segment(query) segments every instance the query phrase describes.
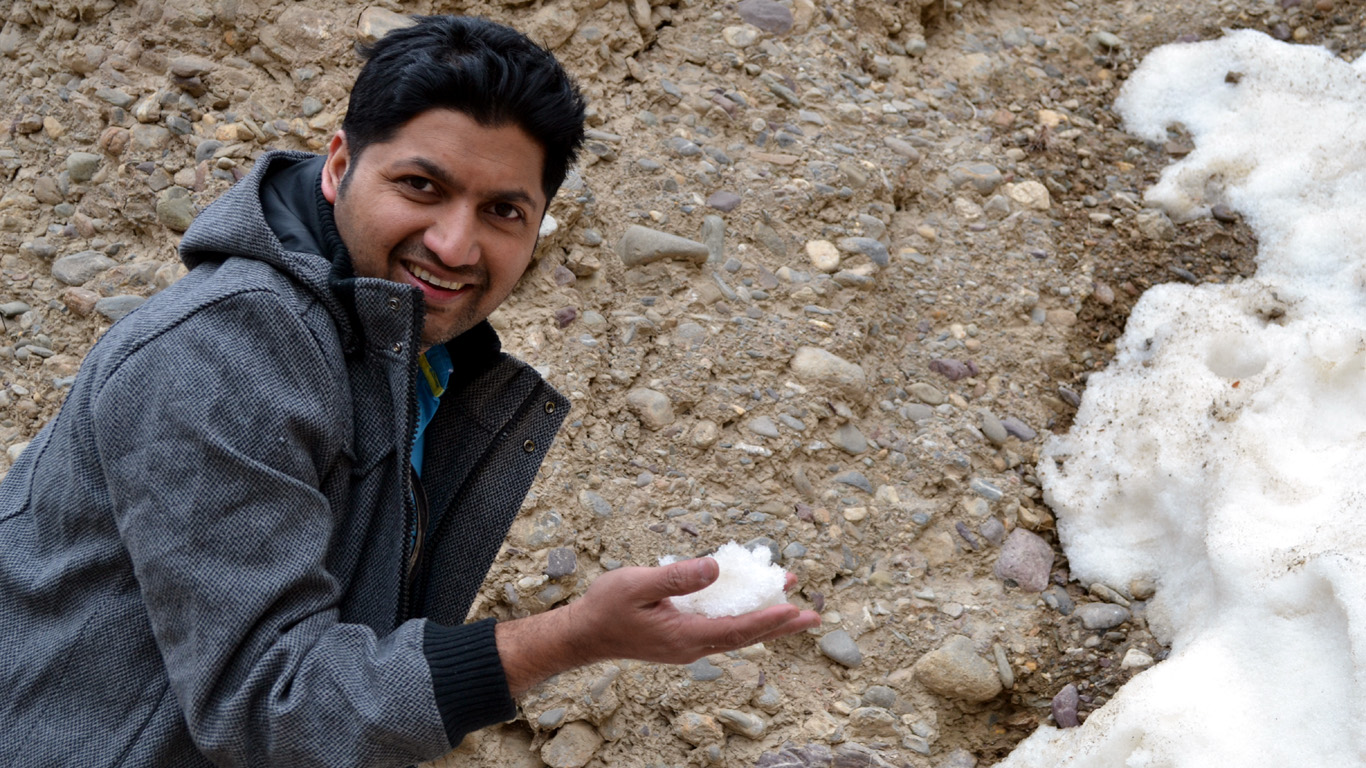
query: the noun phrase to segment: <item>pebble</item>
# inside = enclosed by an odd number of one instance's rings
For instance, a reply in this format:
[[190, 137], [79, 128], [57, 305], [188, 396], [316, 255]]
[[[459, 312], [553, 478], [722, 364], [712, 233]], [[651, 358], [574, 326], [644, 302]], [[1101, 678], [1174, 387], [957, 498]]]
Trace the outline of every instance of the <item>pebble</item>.
[[188, 229], [193, 220], [195, 213], [193, 202], [190, 191], [180, 186], [173, 186], [167, 188], [158, 194], [156, 209], [158, 220], [169, 229], [178, 232], [183, 232]]
[[774, 0], [743, 0], [736, 7], [736, 11], [745, 22], [771, 34], [780, 35], [785, 34], [793, 28], [794, 20], [792, 11], [786, 6]]
[[845, 629], [837, 629], [826, 634], [819, 639], [818, 646], [821, 652], [830, 659], [846, 667], [853, 668], [860, 666], [863, 660], [863, 655], [857, 644]]
[[831, 438], [831, 443], [842, 450], [852, 455], [858, 455], [867, 451], [869, 447], [867, 440], [858, 427], [851, 423], [845, 423], [835, 430]]
[[1108, 630], [1119, 626], [1129, 619], [1131, 615], [1129, 610], [1119, 605], [1097, 602], [1078, 605], [1075, 612], [1086, 630]]
[[358, 23], [358, 36], [362, 42], [367, 44], [372, 43], [395, 29], [405, 27], [415, 23], [412, 18], [381, 7], [371, 6], [362, 12]]
[[27, 304], [21, 301], [11, 301], [0, 305], [0, 316], [9, 317], [15, 317], [33, 309]]
[[1009, 433], [998, 418], [988, 411], [981, 411], [980, 416], [982, 433], [994, 445], [1001, 446], [1005, 444], [1009, 437]]
[[792, 370], [799, 380], [810, 383], [822, 383], [836, 387], [850, 394], [864, 395], [867, 384], [865, 372], [862, 367], [818, 347], [804, 346], [797, 350], [790, 364]]
[[909, 388], [909, 392], [922, 402], [930, 406], [937, 406], [946, 402], [946, 397], [941, 391], [932, 385], [922, 382], [915, 382]]
[[668, 396], [661, 392], [647, 388], [639, 388], [629, 391], [626, 397], [627, 404], [643, 425], [648, 429], [657, 431], [671, 425], [675, 419], [672, 403]]
[[1057, 694], [1053, 698], [1051, 704], [1053, 719], [1059, 728], [1068, 728], [1077, 727], [1080, 723], [1078, 716], [1079, 696], [1078, 690], [1075, 684], [1069, 683]]
[[82, 152], [74, 152], [67, 156], [66, 165], [68, 176], [72, 182], [80, 183], [90, 181], [99, 169], [103, 158], [97, 154]]
[[633, 224], [623, 235], [617, 246], [617, 254], [627, 267], [639, 266], [667, 258], [693, 262], [700, 264], [706, 262], [710, 253], [708, 247], [704, 244], [675, 235]]
[[679, 738], [686, 742], [695, 746], [712, 743], [724, 742], [724, 730], [717, 718], [694, 712], [681, 712], [672, 722], [672, 732]]
[[1006, 535], [1004, 525], [1001, 521], [993, 517], [986, 520], [978, 527], [978, 532], [988, 541], [995, 546], [1000, 546], [1004, 541]]
[[98, 313], [112, 322], [118, 321], [138, 307], [146, 301], [145, 297], [134, 295], [118, 295], [99, 299], [95, 304], [94, 310]]
[[113, 267], [116, 263], [99, 251], [88, 250], [60, 258], [54, 262], [51, 269], [53, 277], [65, 284], [71, 286], [81, 286], [105, 270]]
[[886, 245], [870, 237], [847, 237], [839, 239], [838, 248], [845, 253], [857, 253], [865, 255], [879, 267], [887, 267], [890, 262], [889, 252]]
[[721, 668], [717, 667], [705, 657], [685, 666], [689, 671], [691, 676], [694, 681], [704, 682], [716, 680], [723, 676], [724, 672]]
[[824, 240], [814, 240], [806, 243], [805, 250], [813, 267], [821, 272], [834, 273], [839, 269], [841, 258], [838, 248], [831, 242]]
[[753, 740], [761, 739], [768, 728], [765, 720], [755, 715], [732, 709], [721, 709], [716, 712], [715, 717], [725, 728]]
[[613, 509], [611, 505], [604, 497], [592, 490], [584, 489], [579, 492], [578, 497], [579, 504], [584, 510], [589, 512], [596, 518], [603, 519], [612, 517]]
[[979, 194], [984, 197], [991, 195], [1002, 182], [1003, 177], [999, 169], [989, 163], [976, 162], [972, 163], [960, 163], [950, 167], [948, 174], [951, 183], [956, 187], [970, 186]]
[[760, 31], [752, 26], [727, 26], [722, 29], [722, 38], [729, 45], [739, 48], [745, 48], [758, 41]]
[[1064, 616], [1069, 616], [1075, 610], [1075, 603], [1072, 598], [1062, 586], [1054, 586], [1043, 595], [1044, 602]]
[[1048, 211], [1051, 207], [1051, 196], [1047, 188], [1041, 182], [1030, 180], [1017, 183], [1005, 185], [1006, 195], [1012, 200], [1028, 209], [1039, 211]]
[[1001, 424], [1008, 433], [1014, 436], [1023, 442], [1028, 442], [1036, 438], [1038, 433], [1022, 421], [1014, 416], [1008, 416], [1000, 420]]
[[574, 721], [565, 725], [540, 750], [541, 759], [551, 768], [581, 768], [591, 760], [604, 741], [596, 729], [587, 723], [580, 721]]
[[1120, 665], [1122, 669], [1144, 669], [1156, 663], [1153, 657], [1145, 652], [1137, 648], [1131, 648], [1126, 651]]
[[855, 470], [838, 473], [833, 479], [835, 482], [854, 487], [864, 491], [870, 494], [874, 492], [873, 486], [863, 473]]
[[724, 212], [728, 212], [732, 211], [739, 206], [742, 200], [738, 194], [723, 190], [712, 193], [707, 199], [706, 203], [709, 207]]
[[1158, 242], [1168, 242], [1174, 240], [1177, 235], [1177, 228], [1165, 212], [1155, 209], [1145, 209], [1137, 214], [1133, 220], [1134, 225], [1142, 235], [1150, 240]]
[[898, 695], [896, 691], [890, 687], [879, 685], [871, 685], [865, 691], [861, 699], [865, 704], [889, 710], [894, 710], [897, 703]]
[[1150, 579], [1144, 578], [1139, 578], [1131, 581], [1129, 585], [1129, 594], [1136, 600], [1147, 600], [1153, 597], [1156, 592], [1156, 583]]
[[894, 739], [898, 734], [899, 719], [885, 708], [872, 706], [855, 708], [849, 715], [849, 726], [851, 734], [857, 738], [871, 740]]
[[978, 478], [973, 478], [969, 483], [969, 489], [976, 493], [990, 502], [995, 502], [1000, 500], [1004, 497], [1004, 493], [994, 485], [984, 479]]
[[567, 547], [557, 547], [550, 550], [547, 560], [547, 566], [544, 574], [552, 580], [558, 580], [575, 573], [577, 569], [577, 556], [574, 549]]
[[921, 159], [921, 154], [913, 145], [902, 139], [891, 136], [884, 137], [884, 144], [895, 153], [908, 159], [912, 164], [919, 163]]
[[971, 361], [962, 361], [950, 358], [939, 358], [931, 361], [928, 365], [930, 371], [943, 376], [951, 381], [955, 381], [979, 374], [979, 368]]
[[749, 431], [755, 434], [763, 437], [776, 438], [780, 437], [779, 429], [772, 419], [766, 416], [758, 416], [748, 422], [746, 426]]
[[1000, 578], [1013, 581], [1023, 590], [1029, 592], [1041, 592], [1047, 587], [1054, 560], [1053, 548], [1038, 535], [1023, 528], [1016, 528], [1006, 539], [1002, 546], [993, 572]]
[[567, 714], [567, 709], [564, 707], [556, 707], [541, 714], [537, 719], [537, 723], [540, 728], [547, 730], [553, 730], [559, 728], [563, 723]]
[[1003, 689], [996, 666], [978, 655], [971, 639], [961, 635], [952, 635], [937, 649], [926, 654], [914, 665], [916, 679], [928, 689], [945, 697], [973, 702], [986, 702], [997, 696]]

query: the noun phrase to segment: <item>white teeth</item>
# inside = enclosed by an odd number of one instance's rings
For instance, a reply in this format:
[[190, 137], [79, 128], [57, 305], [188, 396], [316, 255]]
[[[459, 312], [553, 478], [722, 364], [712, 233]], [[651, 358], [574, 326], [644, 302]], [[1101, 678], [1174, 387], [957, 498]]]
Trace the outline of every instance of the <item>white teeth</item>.
[[436, 277], [426, 270], [419, 266], [415, 265], [409, 265], [409, 269], [413, 275], [426, 282], [441, 288], [454, 291], [463, 288], [465, 284], [456, 282], [442, 280]]

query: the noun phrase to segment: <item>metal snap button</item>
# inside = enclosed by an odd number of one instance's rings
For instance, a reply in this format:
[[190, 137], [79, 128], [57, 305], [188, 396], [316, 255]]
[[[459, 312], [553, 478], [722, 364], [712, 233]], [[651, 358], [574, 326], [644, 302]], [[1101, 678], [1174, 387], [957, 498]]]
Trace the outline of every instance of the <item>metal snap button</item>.
[[523, 443], [523, 448], [525, 452], [530, 453], [534, 452], [536, 448], [536, 443], [532, 440], [528, 439]]
[[551, 401], [546, 402], [544, 407], [545, 413], [549, 414], [553, 414], [556, 408], [555, 403]]
[[396, 297], [391, 297], [386, 301], [388, 308], [392, 311], [397, 311], [400, 307], [400, 300]]
[[391, 347], [392, 352], [397, 354], [402, 353], [403, 349], [403, 342], [395, 342]]

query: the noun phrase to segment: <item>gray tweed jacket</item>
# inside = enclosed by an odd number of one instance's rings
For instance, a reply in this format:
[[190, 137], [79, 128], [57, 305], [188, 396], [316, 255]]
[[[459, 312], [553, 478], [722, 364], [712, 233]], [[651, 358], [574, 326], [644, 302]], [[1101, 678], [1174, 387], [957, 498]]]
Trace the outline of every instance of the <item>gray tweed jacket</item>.
[[427, 433], [423, 476], [432, 520], [415, 568], [411, 568], [415, 512], [409, 471], [420, 292], [370, 277], [342, 279], [327, 258], [284, 249], [263, 216], [259, 186], [269, 167], [308, 160], [300, 153], [273, 153], [196, 220], [180, 247], [191, 273], [113, 326], [88, 355], [65, 403], [0, 484], [0, 766], [401, 766], [441, 755], [469, 731], [513, 714], [489, 622], [462, 623], [569, 405], [530, 368], [500, 352], [491, 329], [483, 326], [451, 344], [457, 379]]

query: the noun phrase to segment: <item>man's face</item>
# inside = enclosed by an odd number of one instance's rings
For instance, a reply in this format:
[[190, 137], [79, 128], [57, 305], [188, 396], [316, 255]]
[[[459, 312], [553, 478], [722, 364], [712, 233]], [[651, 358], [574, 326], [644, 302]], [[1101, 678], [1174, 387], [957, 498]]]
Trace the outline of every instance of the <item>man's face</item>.
[[357, 160], [351, 153], [342, 131], [332, 138], [322, 177], [322, 193], [333, 206], [338, 230], [350, 253], [355, 273], [415, 286], [423, 292], [426, 314], [421, 339], [423, 348], [450, 340], [483, 320], [508, 297], [530, 262], [547, 202], [541, 187], [544, 149], [518, 126], [483, 127], [462, 112], [432, 108], [404, 124], [390, 141], [368, 145]]

